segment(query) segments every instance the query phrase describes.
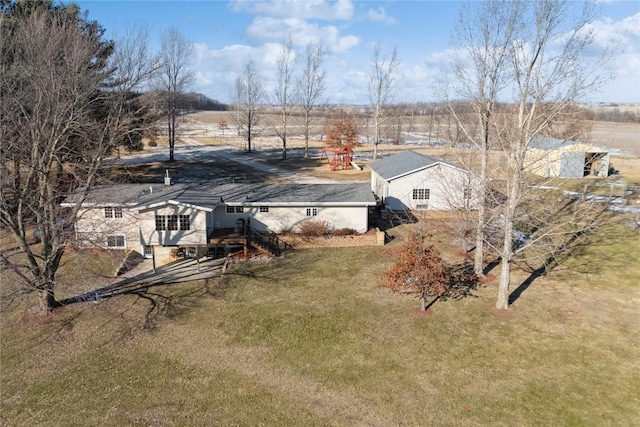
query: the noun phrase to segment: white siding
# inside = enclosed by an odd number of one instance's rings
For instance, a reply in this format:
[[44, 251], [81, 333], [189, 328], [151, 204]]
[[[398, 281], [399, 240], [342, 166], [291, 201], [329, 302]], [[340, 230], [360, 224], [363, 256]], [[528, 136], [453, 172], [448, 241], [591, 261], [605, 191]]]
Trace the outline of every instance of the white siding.
[[[243, 214], [227, 214], [225, 205], [217, 207], [214, 213], [215, 221], [220, 226], [217, 228], [234, 228], [237, 219], [242, 218], [246, 220], [250, 218], [250, 226], [259, 231], [282, 232], [287, 231], [296, 232], [300, 223], [307, 220], [323, 220], [335, 229], [344, 228], [350, 228], [360, 232], [367, 232], [368, 222], [368, 207], [320, 206], [269, 206], [269, 212], [260, 212], [259, 206], [244, 206]], [[307, 208], [317, 208], [317, 216], [306, 217]]]
[[[415, 210], [419, 209], [438, 210], [450, 210], [473, 206], [474, 189], [478, 186], [469, 173], [454, 167], [442, 164], [438, 164], [433, 166], [391, 181], [389, 185], [388, 194], [384, 200], [386, 205], [392, 210]], [[429, 200], [413, 199], [413, 189], [429, 189]], [[465, 187], [471, 192], [469, 199], [465, 201]]]
[[[207, 243], [207, 225], [206, 212], [191, 208], [179, 206], [166, 206], [166, 207], [140, 212], [139, 235], [139, 244], [144, 245], [203, 245]], [[155, 229], [155, 215], [189, 215], [191, 220], [190, 230], [175, 230], [171, 231], [167, 230], [159, 231]]]
[[[123, 218], [104, 218], [104, 208], [87, 209], [80, 214], [75, 226], [78, 237], [81, 243], [99, 246], [106, 246], [106, 235], [124, 235], [126, 239], [126, 248], [140, 252], [145, 245], [170, 245], [207, 244], [206, 212], [178, 206], [169, 206], [167, 207], [140, 212], [132, 211], [123, 208]], [[160, 231], [155, 231], [155, 215], [190, 215], [191, 222], [190, 230]]]

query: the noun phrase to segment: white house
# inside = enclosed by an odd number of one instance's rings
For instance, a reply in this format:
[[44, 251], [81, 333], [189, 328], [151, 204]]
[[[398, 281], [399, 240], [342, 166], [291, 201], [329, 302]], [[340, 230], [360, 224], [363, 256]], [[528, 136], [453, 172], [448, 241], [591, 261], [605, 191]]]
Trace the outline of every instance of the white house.
[[437, 159], [408, 150], [374, 162], [368, 165], [371, 170], [371, 189], [382, 201], [387, 208], [393, 210], [450, 210], [473, 207], [475, 198], [476, 178], [471, 172]]
[[609, 168], [609, 154], [606, 149], [581, 142], [553, 138], [537, 137], [530, 142], [525, 159], [525, 168], [531, 173], [550, 178], [554, 177], [567, 178], [581, 178], [589, 176], [607, 177]]
[[138, 251], [148, 257], [154, 256], [166, 261], [175, 249], [185, 249], [200, 254], [210, 248], [213, 235], [218, 231], [246, 225], [258, 233], [297, 231], [302, 222], [312, 220], [322, 220], [334, 228], [350, 228], [362, 233], [368, 230], [368, 208], [375, 205], [375, 199], [367, 184], [226, 184], [201, 183], [197, 184], [119, 184], [93, 187], [84, 201], [78, 200], [79, 193], [72, 194], [62, 202], [62, 206], [70, 207], [82, 202], [82, 208], [75, 223], [76, 238], [79, 243], [117, 249], [129, 249]]

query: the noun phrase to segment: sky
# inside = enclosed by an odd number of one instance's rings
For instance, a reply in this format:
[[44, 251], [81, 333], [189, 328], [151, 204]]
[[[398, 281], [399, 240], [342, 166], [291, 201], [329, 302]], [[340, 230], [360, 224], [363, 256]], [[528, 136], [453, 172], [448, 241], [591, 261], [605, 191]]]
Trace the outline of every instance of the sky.
[[[191, 89], [223, 102], [229, 102], [234, 83], [247, 61], [253, 60], [259, 69], [268, 93], [272, 94], [275, 87], [276, 59], [282, 41], [290, 36], [296, 49], [302, 52], [308, 43], [322, 43], [326, 51], [324, 67], [327, 73], [324, 101], [333, 104], [368, 104], [366, 81], [374, 45], [379, 42], [384, 56], [389, 56], [396, 47], [400, 64], [395, 75], [394, 102], [430, 102], [438, 99], [437, 88], [451, 73], [450, 61], [454, 47], [451, 41], [463, 2], [457, 1], [406, 0], [402, 1], [310, 0], [281, 0], [121, 1], [89, 0], [76, 1], [92, 20], [98, 21], [106, 30], [106, 38], [113, 38], [134, 26], [144, 26], [149, 30], [151, 47], [158, 47], [161, 33], [174, 26], [193, 44], [195, 81]], [[613, 50], [601, 71], [616, 77], [584, 101], [591, 102], [640, 103], [640, 0], [597, 0], [597, 18], [591, 23], [596, 39], [589, 53], [596, 54], [606, 47]]]

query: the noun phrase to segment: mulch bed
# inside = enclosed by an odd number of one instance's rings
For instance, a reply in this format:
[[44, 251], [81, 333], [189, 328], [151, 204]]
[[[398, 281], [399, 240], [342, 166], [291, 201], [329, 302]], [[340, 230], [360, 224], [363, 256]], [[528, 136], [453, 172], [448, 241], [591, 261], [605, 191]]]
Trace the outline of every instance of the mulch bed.
[[420, 307], [417, 307], [413, 309], [412, 308], [411, 312], [414, 317], [421, 318], [429, 317], [433, 315], [434, 311], [431, 307], [426, 310], [427, 311], [422, 311]]

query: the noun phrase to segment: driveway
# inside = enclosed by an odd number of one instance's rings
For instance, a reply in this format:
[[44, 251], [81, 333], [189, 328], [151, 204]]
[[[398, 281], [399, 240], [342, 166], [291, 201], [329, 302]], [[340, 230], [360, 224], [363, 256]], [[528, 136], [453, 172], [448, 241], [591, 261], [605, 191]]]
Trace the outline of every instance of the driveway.
[[[345, 182], [328, 179], [323, 179], [280, 168], [276, 165], [266, 164], [255, 158], [250, 157], [234, 148], [217, 146], [205, 145], [188, 137], [180, 137], [187, 145], [177, 145], [174, 150], [175, 157], [179, 162], [190, 163], [200, 162], [217, 159], [238, 164], [243, 168], [249, 168], [267, 176], [277, 177], [278, 181], [309, 184]], [[143, 165], [167, 161], [168, 151], [166, 147], [145, 147], [144, 152], [129, 156], [118, 158], [108, 158], [103, 162], [107, 165]]]

